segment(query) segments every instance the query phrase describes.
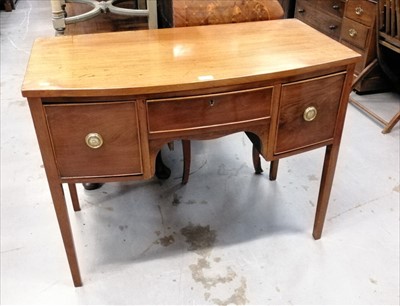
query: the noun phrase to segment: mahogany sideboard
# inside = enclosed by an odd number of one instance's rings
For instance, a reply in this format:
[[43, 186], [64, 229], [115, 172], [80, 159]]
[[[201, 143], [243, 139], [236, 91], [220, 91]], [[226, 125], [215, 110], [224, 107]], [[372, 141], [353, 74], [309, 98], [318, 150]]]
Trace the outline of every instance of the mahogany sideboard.
[[320, 239], [330, 195], [355, 65], [361, 59], [359, 54], [296, 19], [205, 26], [44, 38], [35, 40], [22, 88], [22, 94], [28, 100], [55, 209], [75, 286], [82, 285], [62, 183], [67, 183], [70, 188], [74, 210], [80, 210], [74, 183], [87, 182], [101, 182], [150, 179], [154, 174], [156, 154], [164, 144], [176, 139], [210, 139], [242, 131], [251, 132], [259, 138], [261, 155], [267, 160], [273, 161], [320, 147], [326, 147], [313, 233], [315, 239]]

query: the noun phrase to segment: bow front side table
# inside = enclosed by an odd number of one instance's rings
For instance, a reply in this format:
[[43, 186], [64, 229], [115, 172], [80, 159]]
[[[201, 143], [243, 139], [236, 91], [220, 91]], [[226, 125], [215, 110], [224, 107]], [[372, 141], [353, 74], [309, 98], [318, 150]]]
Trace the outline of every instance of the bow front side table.
[[150, 179], [154, 174], [156, 154], [164, 144], [177, 139], [210, 139], [242, 131], [250, 132], [258, 137], [261, 155], [269, 162], [322, 147], [326, 149], [313, 233], [315, 240], [320, 238], [330, 195], [355, 65], [360, 59], [359, 54], [295, 19], [247, 23], [98, 34], [37, 39], [34, 44], [22, 88], [22, 94], [28, 100], [55, 209], [75, 286], [82, 285], [62, 184], [69, 184], [75, 210], [80, 210], [74, 184], [85, 182], [103, 182]]

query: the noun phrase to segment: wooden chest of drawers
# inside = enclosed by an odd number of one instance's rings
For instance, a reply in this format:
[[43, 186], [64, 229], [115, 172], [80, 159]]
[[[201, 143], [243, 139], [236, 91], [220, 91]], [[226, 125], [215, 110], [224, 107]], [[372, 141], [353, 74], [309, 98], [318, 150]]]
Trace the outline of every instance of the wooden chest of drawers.
[[[297, 0], [296, 3], [295, 17], [315, 28], [321, 32], [339, 41], [362, 55], [362, 61], [357, 64], [355, 71], [356, 75], [360, 74], [363, 70], [376, 56], [376, 39], [375, 30], [376, 8], [377, 1], [371, 0], [331, 0], [327, 1], [321, 0], [314, 1], [310, 0]], [[386, 88], [386, 82], [382, 77], [379, 69], [375, 69], [358, 84], [355, 90], [360, 93], [381, 90]]]
[[344, 12], [345, 6], [345, 0], [319, 0], [315, 1], [311, 0], [297, 0], [296, 3], [295, 18], [297, 18], [311, 26], [317, 29], [323, 33], [337, 40], [339, 40], [341, 30], [342, 20]]

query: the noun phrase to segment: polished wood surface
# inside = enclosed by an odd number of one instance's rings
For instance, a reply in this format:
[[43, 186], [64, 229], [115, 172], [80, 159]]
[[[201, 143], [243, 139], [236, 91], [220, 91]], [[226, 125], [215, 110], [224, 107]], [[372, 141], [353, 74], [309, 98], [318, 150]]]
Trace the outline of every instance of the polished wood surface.
[[130, 95], [169, 92], [180, 90], [192, 90], [212, 86], [219, 86], [264, 80], [310, 72], [317, 66], [321, 69], [328, 69], [333, 66], [346, 65], [353, 62], [359, 55], [355, 52], [339, 44], [299, 21], [292, 19], [221, 25], [110, 33], [39, 39], [34, 44], [22, 89], [23, 95], [27, 97], [98, 96], [111, 95]]
[[[162, 146], [175, 139], [184, 139], [184, 147], [192, 139], [212, 139], [244, 130], [257, 143], [257, 150], [267, 160], [271, 161], [270, 178], [276, 180], [278, 159], [326, 146], [326, 151], [313, 233], [315, 239], [320, 239], [328, 206], [355, 65], [360, 55], [297, 20], [275, 21], [116, 33], [40, 39], [34, 44], [22, 91], [28, 99], [57, 216], [75, 286], [82, 285], [62, 184], [69, 183], [74, 210], [80, 210], [74, 182], [101, 182], [148, 179], [154, 176], [156, 159]], [[99, 141], [88, 141], [87, 134], [101, 136], [104, 145], [97, 147]], [[260, 161], [256, 159], [256, 165], [261, 172]], [[187, 183], [187, 174], [182, 180]]]

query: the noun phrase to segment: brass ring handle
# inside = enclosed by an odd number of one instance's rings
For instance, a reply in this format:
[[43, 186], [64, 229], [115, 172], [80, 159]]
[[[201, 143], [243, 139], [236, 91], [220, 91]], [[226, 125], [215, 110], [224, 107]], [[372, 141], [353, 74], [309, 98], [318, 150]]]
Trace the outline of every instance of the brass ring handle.
[[358, 34], [356, 30], [352, 28], [350, 30], [349, 28], [349, 33], [350, 37], [354, 37]]
[[359, 6], [355, 8], [355, 11], [356, 15], [360, 16], [361, 15], [362, 15], [364, 11], [363, 11], [362, 7]]
[[103, 144], [103, 139], [101, 135], [97, 133], [90, 133], [86, 135], [85, 140], [87, 146], [93, 149], [97, 149], [101, 147]]
[[311, 106], [306, 108], [303, 114], [303, 118], [304, 120], [309, 122], [314, 120], [316, 118], [317, 114], [317, 109], [313, 106]]

